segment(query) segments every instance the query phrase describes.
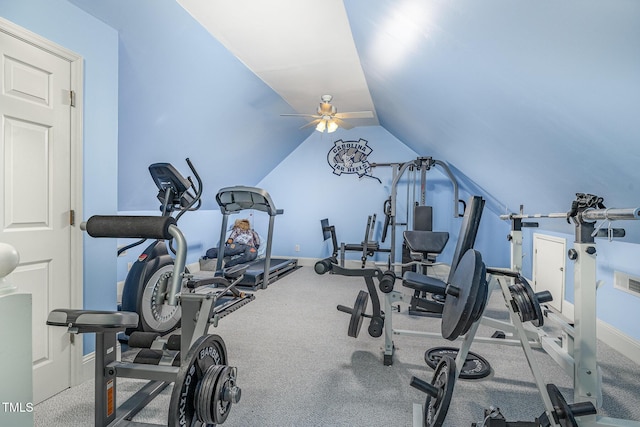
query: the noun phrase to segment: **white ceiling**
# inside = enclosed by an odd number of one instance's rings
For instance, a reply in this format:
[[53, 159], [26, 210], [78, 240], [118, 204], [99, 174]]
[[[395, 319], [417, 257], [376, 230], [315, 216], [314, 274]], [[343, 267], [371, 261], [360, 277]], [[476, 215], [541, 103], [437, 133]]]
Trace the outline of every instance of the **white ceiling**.
[[[222, 44], [288, 103], [299, 114], [315, 114], [321, 95], [328, 94], [333, 96], [332, 104], [341, 112], [360, 111], [374, 111], [374, 119], [350, 119], [349, 123], [356, 126], [378, 125], [378, 119], [351, 32], [349, 21], [342, 0], [326, 0], [317, 3], [311, 8], [308, 1], [292, 0], [280, 0], [260, 1], [244, 0], [224, 1], [178, 0], [179, 4], [184, 8]], [[289, 117], [282, 120], [296, 120]]]

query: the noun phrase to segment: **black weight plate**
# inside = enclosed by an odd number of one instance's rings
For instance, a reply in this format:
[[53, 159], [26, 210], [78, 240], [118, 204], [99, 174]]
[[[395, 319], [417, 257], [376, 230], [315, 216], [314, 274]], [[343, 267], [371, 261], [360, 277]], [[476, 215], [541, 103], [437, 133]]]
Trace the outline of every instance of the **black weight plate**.
[[195, 408], [196, 410], [196, 419], [202, 422], [206, 425], [216, 425], [224, 423], [230, 412], [232, 402], [224, 399], [223, 395], [225, 387], [231, 387], [233, 368], [223, 365], [213, 365], [208, 368], [203, 378], [198, 384], [196, 392]]
[[358, 295], [355, 302], [349, 324], [348, 332], [348, 336], [352, 337], [357, 338], [360, 332], [365, 312], [367, 307], [369, 295], [367, 292], [361, 290]]
[[561, 427], [579, 427], [570, 407], [557, 387], [553, 384], [547, 384], [546, 388], [549, 394], [549, 397], [554, 407], [554, 411], [558, 419], [558, 421]]
[[211, 403], [211, 413], [213, 416], [214, 424], [223, 424], [226, 420], [230, 412], [232, 404], [230, 401], [222, 399], [225, 387], [230, 387], [232, 381], [232, 368], [225, 366], [215, 382], [214, 395], [220, 397]]
[[515, 304], [515, 309], [518, 313], [520, 318], [523, 323], [531, 320], [532, 310], [529, 306], [528, 299], [526, 296], [526, 292], [519, 282], [517, 282], [513, 285], [509, 286], [509, 290], [514, 304]]
[[431, 384], [439, 389], [437, 398], [430, 395], [426, 398], [424, 412], [424, 425], [427, 427], [440, 427], [444, 422], [451, 400], [455, 383], [455, 377], [456, 369], [455, 360], [448, 356], [443, 356], [437, 366], [432, 379]]
[[482, 279], [479, 287], [475, 305], [474, 304], [472, 315], [470, 319], [470, 322], [463, 331], [462, 334], [465, 334], [469, 329], [473, 323], [480, 319], [485, 309], [488, 298], [488, 283], [486, 279], [486, 268], [483, 263], [483, 270], [481, 274]]
[[516, 279], [521, 285], [525, 289], [527, 297], [530, 301], [532, 312], [533, 310], [531, 323], [535, 326], [539, 327], [543, 326], [544, 322], [544, 318], [542, 312], [538, 299], [530, 285], [524, 277], [520, 276]]
[[226, 365], [212, 365], [206, 371], [202, 379], [198, 382], [195, 397], [195, 401], [196, 419], [200, 420], [206, 424], [215, 424], [214, 416], [211, 412], [211, 406], [215, 399], [216, 382], [222, 373]]
[[[488, 361], [478, 354], [469, 351], [460, 372], [459, 378], [464, 379], [479, 379], [484, 378], [490, 374], [492, 369]], [[453, 347], [437, 347], [429, 349], [425, 353], [425, 361], [430, 368], [435, 368], [443, 356], [449, 356], [455, 360], [459, 350]]]
[[473, 310], [477, 300], [481, 281], [484, 280], [482, 273], [484, 269], [480, 253], [470, 248], [464, 255], [458, 264], [449, 285], [456, 287], [459, 291], [457, 297], [449, 293], [446, 298], [443, 309], [441, 325], [441, 330], [443, 338], [453, 341], [461, 335], [463, 330], [468, 328], [472, 322]]
[[226, 347], [222, 338], [216, 335], [205, 335], [198, 338], [189, 349], [185, 358], [179, 369], [173, 389], [169, 406], [168, 427], [179, 427], [199, 425], [196, 410], [197, 395], [196, 391], [199, 382], [203, 380], [208, 369], [214, 365], [227, 365]]

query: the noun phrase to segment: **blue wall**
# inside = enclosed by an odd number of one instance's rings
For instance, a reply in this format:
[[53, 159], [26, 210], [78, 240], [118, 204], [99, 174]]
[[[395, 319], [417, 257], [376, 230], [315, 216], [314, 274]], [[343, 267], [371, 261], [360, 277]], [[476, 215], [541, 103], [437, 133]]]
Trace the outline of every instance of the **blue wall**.
[[[375, 237], [380, 239], [384, 220], [383, 203], [389, 196], [391, 190], [392, 174], [390, 167], [373, 168], [372, 174], [382, 181], [350, 174], [336, 175], [328, 163], [327, 156], [337, 140], [351, 141], [366, 140], [372, 151], [367, 160], [372, 163], [406, 162], [430, 153], [416, 153], [380, 126], [340, 130], [330, 134], [315, 132], [310, 136], [276, 168], [257, 185], [270, 193], [277, 207], [286, 210], [282, 218], [277, 218], [274, 235], [273, 254], [317, 258], [331, 254], [330, 244], [323, 242], [320, 224], [320, 219], [327, 218], [336, 229], [338, 242], [357, 243], [363, 240], [368, 215], [377, 214]], [[445, 262], [451, 260], [462, 218], [454, 218], [453, 209], [452, 184], [437, 167], [427, 172], [427, 204], [434, 205], [434, 230], [449, 231], [450, 240], [440, 259]], [[488, 265], [505, 265], [508, 261], [508, 250], [494, 248], [492, 236], [498, 230], [506, 236], [508, 228], [491, 212], [485, 210], [479, 234], [478, 245]], [[406, 174], [398, 189], [398, 221], [406, 218], [407, 180]], [[466, 201], [470, 193], [463, 187], [458, 197]], [[402, 228], [398, 226], [397, 242], [400, 246]], [[387, 254], [379, 254], [377, 260], [386, 261]], [[359, 259], [358, 253], [352, 253], [348, 258]], [[300, 245], [300, 252], [295, 252], [295, 245]], [[382, 246], [389, 247], [389, 240]]]
[[[94, 214], [115, 214], [117, 207], [118, 86], [118, 35], [115, 30], [64, 0], [3, 0], [0, 4], [0, 16], [81, 55], [84, 59], [84, 138], [83, 145], [84, 179], [83, 208], [85, 219]], [[110, 309], [114, 307], [115, 295], [116, 241], [111, 239], [92, 239], [84, 237], [84, 307], [91, 309]], [[84, 353], [92, 352], [94, 348], [93, 336], [87, 336], [84, 340]]]
[[204, 209], [216, 209], [214, 195], [219, 188], [240, 183], [255, 184], [297, 146], [310, 131], [298, 133], [299, 121], [279, 117], [283, 113], [293, 113], [290, 106], [215, 39], [174, 0], [103, 0], [69, 0], [115, 27], [119, 33], [119, 128], [118, 209], [122, 211], [154, 210], [156, 206], [155, 191], [146, 190], [149, 179], [148, 166], [155, 162], [169, 162], [182, 169], [185, 157], [190, 157], [202, 176], [205, 186]]
[[[633, 155], [618, 155], [623, 145], [607, 154], [610, 140], [636, 140], [637, 126], [617, 126], [614, 119], [607, 126], [628, 130], [632, 133], [606, 132], [611, 138], [583, 138], [596, 155], [588, 155], [582, 137], [594, 122], [581, 120], [579, 129], [569, 126], [577, 120], [551, 114], [552, 120], [538, 120], [551, 113], [527, 114], [510, 123], [518, 128], [505, 133], [502, 119], [482, 131], [485, 121], [475, 117], [486, 110], [445, 104], [456, 99], [444, 86], [475, 96], [477, 79], [460, 86], [448, 71], [435, 79], [425, 79], [421, 65], [432, 71], [434, 58], [421, 59], [391, 81], [390, 75], [379, 79], [368, 73], [379, 116], [384, 127], [359, 128], [328, 134], [297, 130], [299, 121], [279, 119], [278, 114], [292, 112], [289, 106], [196, 23], [176, 2], [169, 0], [110, 1], [76, 0], [3, 0], [0, 4], [0, 15], [82, 55], [85, 61], [84, 102], [84, 217], [94, 214], [144, 212], [157, 214], [156, 190], [146, 169], [150, 163], [169, 160], [187, 176], [184, 158], [189, 156], [205, 178], [204, 209], [187, 215], [180, 221], [190, 244], [189, 262], [193, 262], [219, 239], [220, 215], [213, 198], [218, 189], [232, 184], [264, 187], [286, 214], [276, 218], [273, 255], [312, 257], [327, 256], [330, 250], [322, 239], [318, 220], [327, 217], [336, 227], [339, 241], [361, 242], [368, 214], [378, 213], [377, 236], [381, 236], [382, 204], [389, 194], [390, 170], [373, 170], [383, 184], [369, 178], [333, 174], [326, 161], [334, 140], [367, 140], [373, 149], [370, 162], [404, 161], [429, 154], [451, 162], [462, 187], [460, 198], [479, 193], [488, 198], [476, 246], [489, 266], [507, 266], [509, 257], [508, 224], [497, 219], [506, 208], [475, 183], [485, 185], [510, 202], [529, 193], [522, 201], [547, 198], [547, 192], [558, 186], [556, 199], [577, 191], [595, 191], [603, 186], [616, 189], [618, 207], [633, 189]], [[115, 308], [115, 280], [122, 279], [127, 259], [135, 258], [139, 250], [133, 250], [115, 266], [115, 241], [84, 239], [85, 308]], [[613, 268], [638, 275], [633, 267], [640, 248], [634, 245], [617, 242], [599, 244], [599, 274], [610, 285], [599, 291], [599, 317], [637, 339], [640, 333], [619, 317], [618, 305], [631, 312], [640, 302], [610, 287]], [[450, 260], [461, 220], [452, 216], [451, 188], [447, 178], [436, 169], [428, 173], [428, 203], [436, 206], [434, 229], [450, 231], [450, 242], [440, 260]], [[548, 153], [563, 154], [564, 163], [553, 171], [583, 182], [585, 170], [596, 170], [592, 163], [608, 159], [591, 178], [598, 182], [586, 188], [569, 188], [568, 181], [546, 173], [538, 166], [550, 159]], [[603, 25], [616, 34], [613, 40], [627, 52], [637, 47], [637, 38], [624, 36], [638, 33], [629, 12], [621, 29], [607, 21]], [[468, 52], [488, 65], [498, 54], [489, 45], [479, 50], [466, 43], [452, 62], [457, 73], [465, 69], [456, 65]], [[367, 46], [362, 23], [367, 16], [350, 12], [358, 46]], [[547, 129], [566, 128], [575, 144], [563, 147], [564, 136], [547, 138]], [[637, 78], [623, 83], [626, 101], [638, 91]], [[637, 11], [637, 3], [616, 1], [629, 7], [609, 9], [609, 20], [617, 11]], [[265, 235], [267, 218], [255, 212], [255, 227]], [[510, 110], [524, 96], [518, 92], [501, 104]], [[576, 95], [577, 111], [595, 105]], [[572, 301], [572, 270], [567, 271], [568, 300]], [[484, 80], [501, 88], [499, 94], [506, 95], [501, 78]], [[522, 139], [533, 120], [537, 131]], [[524, 95], [532, 94], [529, 85], [517, 85]], [[625, 160], [623, 175], [617, 176], [619, 160]], [[550, 149], [530, 150], [532, 141]], [[573, 92], [564, 95], [572, 112]], [[486, 90], [493, 106], [497, 106], [493, 90]], [[431, 127], [424, 120], [430, 116], [440, 125]], [[596, 7], [591, 19], [599, 19], [601, 6]], [[637, 110], [637, 103], [633, 102], [624, 114]], [[591, 94], [580, 85], [575, 94]], [[479, 143], [484, 157], [474, 156]], [[87, 340], [85, 353], [93, 349], [93, 343]], [[573, 16], [573, 8], [567, 8], [563, 16]], [[617, 63], [632, 56], [619, 54]], [[637, 69], [637, 57], [627, 69]], [[447, 71], [448, 60], [437, 69]], [[414, 96], [417, 89], [430, 96]], [[532, 105], [546, 105], [546, 97]], [[72, 5], [79, 5], [99, 20]], [[552, 75], [542, 83], [557, 81]], [[592, 70], [578, 61], [581, 70]], [[571, 30], [580, 34], [581, 24]], [[611, 106], [609, 101], [595, 112]], [[365, 54], [363, 66], [370, 62]]]
[[[331, 252], [330, 242], [323, 242], [319, 221], [327, 217], [336, 228], [338, 242], [356, 243], [362, 241], [368, 216], [375, 213], [377, 217], [374, 237], [380, 241], [384, 221], [383, 202], [390, 196], [392, 173], [389, 167], [374, 168], [371, 174], [380, 179], [382, 183], [370, 177], [359, 178], [356, 174], [335, 175], [327, 160], [327, 156], [337, 140], [347, 141], [364, 139], [372, 150], [367, 160], [372, 163], [404, 162], [414, 160], [418, 155], [380, 126], [353, 129], [348, 131], [341, 129], [331, 134], [314, 132], [275, 168], [272, 172], [256, 185], [269, 192], [277, 209], [284, 209], [284, 214], [275, 218], [272, 254], [276, 256], [314, 258], [327, 257]], [[450, 262], [457, 240], [462, 219], [454, 217], [453, 185], [438, 166], [427, 172], [427, 204], [434, 206], [434, 230], [450, 232], [450, 240], [438, 261]], [[216, 245], [219, 239], [222, 216], [219, 210], [203, 210], [185, 214], [179, 222], [189, 244], [188, 263], [197, 262], [207, 249]], [[508, 224], [500, 220], [490, 198], [485, 207], [476, 245], [487, 265], [506, 268], [509, 262], [509, 249], [507, 241]], [[247, 217], [263, 238], [267, 237], [269, 216], [259, 211], [244, 211], [236, 217]], [[406, 221], [408, 172], [398, 187], [397, 221]], [[471, 194], [486, 195], [452, 166], [460, 186], [459, 198], [466, 201]], [[146, 245], [142, 245], [122, 256], [118, 262], [118, 280], [125, 280], [128, 262], [133, 262]], [[143, 188], [146, 193], [155, 194], [156, 188], [148, 176]], [[397, 227], [397, 255], [401, 255], [402, 227]], [[157, 210], [144, 211], [125, 211], [120, 213], [158, 215]], [[376, 256], [376, 261], [387, 261], [387, 254], [381, 253]], [[347, 255], [347, 259], [359, 260], [359, 254], [354, 252]], [[186, 167], [175, 164], [182, 174], [187, 175]], [[254, 186], [251, 182], [239, 181], [234, 184]], [[382, 247], [390, 248], [390, 234]], [[206, 192], [212, 198], [219, 188]], [[121, 240], [119, 245], [127, 244], [132, 240]], [[295, 251], [296, 244], [300, 246], [300, 252]], [[419, 180], [415, 190], [419, 192]], [[410, 191], [414, 188], [411, 180]]]
[[[640, 257], [640, 245], [626, 242], [622, 238], [610, 242], [605, 238], [596, 238], [597, 257], [596, 268], [596, 280], [604, 282], [597, 290], [597, 317], [627, 335], [640, 341], [640, 333], [635, 322], [630, 321], [630, 314], [637, 312], [637, 308], [640, 303], [640, 298], [623, 291], [614, 288], [614, 270], [637, 277], [640, 276], [640, 266], [637, 261]], [[526, 277], [532, 277], [533, 249], [533, 233], [541, 233], [566, 239], [567, 250], [573, 247], [575, 235], [540, 229], [524, 228], [523, 233], [523, 271]], [[574, 262], [567, 259], [565, 275], [565, 300], [574, 304]], [[625, 221], [614, 222], [614, 227], [625, 228]], [[554, 220], [540, 220], [547, 222]], [[540, 223], [543, 228], [545, 223]]]

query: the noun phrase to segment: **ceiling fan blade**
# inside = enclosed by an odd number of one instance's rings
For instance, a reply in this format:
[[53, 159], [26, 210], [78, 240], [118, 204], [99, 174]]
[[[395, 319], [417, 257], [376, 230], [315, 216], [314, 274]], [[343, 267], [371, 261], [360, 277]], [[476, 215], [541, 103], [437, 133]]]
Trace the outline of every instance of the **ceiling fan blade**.
[[374, 116], [372, 111], [359, 111], [355, 112], [349, 112], [339, 113], [335, 114], [335, 117], [341, 119], [362, 118], [373, 118]]
[[300, 129], [302, 129], [313, 126], [315, 126], [322, 120], [319, 118], [315, 120], [314, 120], [299, 128]]
[[342, 120], [340, 118], [334, 117], [332, 120], [341, 127], [348, 130], [353, 128], [353, 126]]
[[302, 117], [306, 117], [319, 118], [321, 117], [317, 115], [307, 114], [280, 114], [280, 116], [285, 116]]

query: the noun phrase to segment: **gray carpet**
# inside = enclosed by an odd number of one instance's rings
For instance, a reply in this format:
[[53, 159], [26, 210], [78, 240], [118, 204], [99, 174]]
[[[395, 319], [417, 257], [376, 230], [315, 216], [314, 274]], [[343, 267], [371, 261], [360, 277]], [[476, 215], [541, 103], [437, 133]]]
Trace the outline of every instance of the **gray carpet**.
[[[209, 332], [222, 336], [227, 346], [229, 364], [238, 368], [238, 382], [242, 390], [242, 401], [234, 407], [224, 426], [412, 426], [412, 405], [425, 401], [425, 395], [409, 386], [412, 374], [431, 381], [432, 371], [424, 362], [424, 350], [435, 346], [459, 345], [442, 339], [404, 336], [393, 337], [397, 348], [393, 366], [382, 366], [383, 338], [373, 339], [366, 332], [366, 319], [358, 339], [347, 337], [348, 315], [336, 311], [337, 304], [352, 305], [359, 290], [365, 288], [363, 279], [331, 275], [317, 276], [311, 267], [304, 267], [274, 283], [266, 290], [259, 290], [254, 301], [224, 319]], [[483, 409], [491, 405], [501, 408], [508, 421], [532, 420], [543, 412], [543, 407], [521, 347], [474, 344], [471, 350], [487, 358], [495, 371], [488, 377], [480, 381], [457, 380], [445, 426], [467, 426], [482, 419]], [[599, 344], [598, 355], [602, 368], [604, 403], [600, 414], [611, 417], [640, 420], [638, 365], [605, 345]], [[93, 422], [93, 380], [61, 393], [35, 407], [35, 426], [91, 426]], [[535, 351], [536, 359], [544, 369], [545, 381], [556, 384], [570, 403], [572, 398], [570, 378], [543, 352]], [[394, 328], [439, 332], [439, 319], [406, 316], [406, 306], [402, 306], [402, 314], [393, 315]], [[138, 421], [166, 424], [170, 387], [135, 418]], [[504, 299], [495, 292], [486, 311], [498, 317], [505, 317]], [[134, 392], [143, 382], [119, 379], [119, 402]], [[492, 331], [481, 325], [478, 335], [490, 335]]]

